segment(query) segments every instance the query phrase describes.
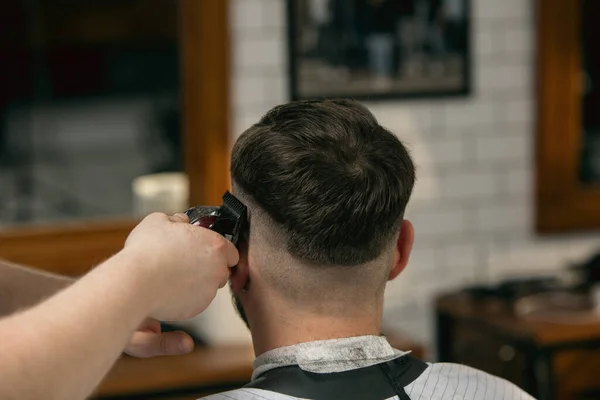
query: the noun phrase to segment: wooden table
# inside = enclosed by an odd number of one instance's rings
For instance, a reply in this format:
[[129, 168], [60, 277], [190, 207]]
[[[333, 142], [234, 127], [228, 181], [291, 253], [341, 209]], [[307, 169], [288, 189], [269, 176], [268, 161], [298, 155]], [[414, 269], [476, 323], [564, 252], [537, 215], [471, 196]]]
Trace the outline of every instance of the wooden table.
[[242, 386], [250, 380], [254, 358], [254, 353], [251, 346], [243, 345], [239, 346], [217, 346], [199, 347], [188, 355], [159, 357], [144, 359], [123, 356], [116, 364], [95, 393], [94, 398], [109, 399], [123, 398], [164, 399], [193, 399], [213, 393], [221, 391], [234, 389]]
[[575, 342], [593, 341], [600, 339], [600, 319], [586, 323], [574, 324], [564, 324], [553, 322], [533, 320], [516, 316], [513, 311], [498, 301], [473, 301], [466, 293], [456, 293], [439, 297], [436, 303], [438, 312], [449, 314], [461, 319], [475, 321], [512, 337], [517, 340], [532, 340], [537, 347], [556, 348]]

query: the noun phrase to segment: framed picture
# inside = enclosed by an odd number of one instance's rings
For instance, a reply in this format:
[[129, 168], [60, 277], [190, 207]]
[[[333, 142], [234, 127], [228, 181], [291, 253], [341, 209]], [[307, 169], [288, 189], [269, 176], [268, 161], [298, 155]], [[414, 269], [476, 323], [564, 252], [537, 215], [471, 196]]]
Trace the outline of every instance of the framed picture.
[[469, 94], [471, 85], [470, 44], [470, 0], [287, 0], [288, 22], [288, 42], [291, 94], [293, 100], [332, 97], [349, 97], [366, 100], [407, 98], [464, 96]]

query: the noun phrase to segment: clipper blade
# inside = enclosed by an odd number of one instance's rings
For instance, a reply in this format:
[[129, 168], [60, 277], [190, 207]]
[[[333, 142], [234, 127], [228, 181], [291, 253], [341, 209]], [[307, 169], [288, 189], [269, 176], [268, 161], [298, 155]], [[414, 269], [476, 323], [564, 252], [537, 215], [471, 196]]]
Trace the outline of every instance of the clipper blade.
[[227, 191], [223, 196], [223, 203], [220, 207], [204, 206], [192, 207], [186, 211], [191, 224], [210, 229], [220, 234], [237, 246], [242, 233], [247, 227], [247, 207], [237, 198]]

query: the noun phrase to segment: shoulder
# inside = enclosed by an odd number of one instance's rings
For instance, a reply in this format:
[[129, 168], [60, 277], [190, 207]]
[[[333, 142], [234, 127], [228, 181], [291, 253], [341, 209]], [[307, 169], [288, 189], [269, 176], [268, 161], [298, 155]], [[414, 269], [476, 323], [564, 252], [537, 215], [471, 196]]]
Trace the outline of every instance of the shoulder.
[[202, 398], [202, 400], [289, 400], [300, 399], [265, 390], [259, 389], [249, 388], [247, 389], [244, 388], [212, 395]]
[[422, 375], [404, 389], [412, 400], [430, 399], [435, 400], [448, 400], [469, 398], [475, 400], [534, 400], [533, 397], [512, 383], [474, 368], [458, 364], [444, 363], [432, 363]]

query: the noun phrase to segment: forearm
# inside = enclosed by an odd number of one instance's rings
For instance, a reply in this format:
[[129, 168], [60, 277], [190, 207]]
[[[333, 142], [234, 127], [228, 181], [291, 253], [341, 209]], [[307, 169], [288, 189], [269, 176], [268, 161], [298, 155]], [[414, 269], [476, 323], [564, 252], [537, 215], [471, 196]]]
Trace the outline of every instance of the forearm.
[[20, 309], [24, 309], [32, 306], [36, 304], [72, 283], [73, 279], [18, 265], [0, 259], [0, 317], [11, 314]]
[[91, 393], [119, 356], [135, 329], [151, 310], [153, 298], [150, 294], [155, 290], [143, 277], [132, 276], [130, 267], [135, 261], [129, 254], [120, 253], [95, 269], [76, 283], [38, 306], [0, 321], [0, 391], [0, 399], [83, 399]]

